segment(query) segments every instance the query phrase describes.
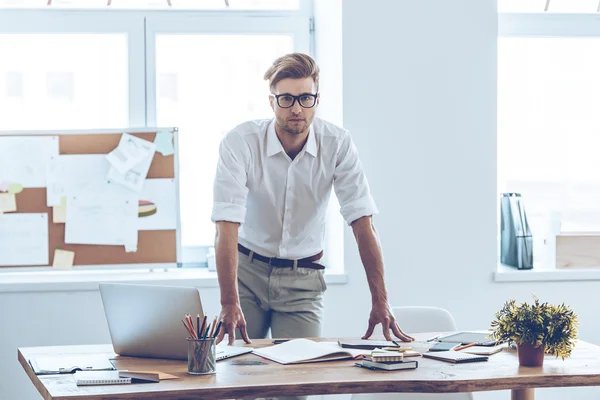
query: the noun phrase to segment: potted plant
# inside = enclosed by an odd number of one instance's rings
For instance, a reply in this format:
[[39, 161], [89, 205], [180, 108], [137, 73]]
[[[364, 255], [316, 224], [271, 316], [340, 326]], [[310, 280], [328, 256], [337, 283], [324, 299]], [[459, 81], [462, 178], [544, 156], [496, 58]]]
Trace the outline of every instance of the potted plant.
[[549, 354], [564, 359], [569, 357], [576, 341], [578, 324], [577, 315], [566, 304], [556, 305], [551, 305], [547, 303], [540, 303], [535, 295], [533, 304], [523, 303], [519, 305], [512, 299], [505, 303], [502, 309], [495, 314], [495, 319], [491, 324], [493, 330], [491, 337], [500, 342], [510, 341], [517, 344], [519, 364], [523, 366], [539, 366], [543, 364], [544, 354]]

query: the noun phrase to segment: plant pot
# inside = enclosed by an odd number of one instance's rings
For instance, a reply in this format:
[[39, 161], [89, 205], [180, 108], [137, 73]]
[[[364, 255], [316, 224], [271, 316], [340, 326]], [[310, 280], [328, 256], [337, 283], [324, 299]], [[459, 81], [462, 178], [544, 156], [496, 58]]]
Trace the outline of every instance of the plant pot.
[[545, 345], [541, 345], [535, 348], [534, 345], [527, 343], [517, 344], [519, 364], [522, 366], [533, 367], [538, 367], [543, 365], [545, 349]]

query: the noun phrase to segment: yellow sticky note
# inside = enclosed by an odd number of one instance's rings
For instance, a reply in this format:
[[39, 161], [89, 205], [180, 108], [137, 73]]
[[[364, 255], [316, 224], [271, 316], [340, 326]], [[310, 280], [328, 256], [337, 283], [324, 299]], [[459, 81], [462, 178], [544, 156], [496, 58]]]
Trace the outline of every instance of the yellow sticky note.
[[66, 223], [66, 197], [62, 195], [61, 200], [61, 204], [58, 206], [53, 206], [53, 222], [56, 223]]
[[13, 212], [17, 211], [16, 198], [14, 194], [10, 193], [0, 193], [0, 212]]
[[13, 194], [17, 194], [22, 192], [23, 188], [23, 186], [19, 184], [13, 183], [8, 186], [8, 193]]
[[72, 251], [63, 250], [57, 248], [55, 251], [53, 261], [53, 267], [57, 269], [72, 269], [75, 253]]

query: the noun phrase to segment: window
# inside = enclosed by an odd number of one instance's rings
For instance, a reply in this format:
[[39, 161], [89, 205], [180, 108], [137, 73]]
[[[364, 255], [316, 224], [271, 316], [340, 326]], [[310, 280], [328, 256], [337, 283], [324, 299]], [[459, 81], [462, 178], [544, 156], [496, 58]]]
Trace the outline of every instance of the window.
[[278, 56], [294, 51], [310, 52], [311, 0], [53, 0], [49, 6], [47, 0], [0, 0], [0, 95], [0, 106], [3, 111], [0, 130], [33, 130], [175, 126], [179, 128], [179, 157], [181, 236], [184, 262], [203, 262], [208, 247], [214, 243], [214, 226], [210, 220], [212, 205], [212, 183], [217, 160], [218, 143], [226, 132], [244, 120], [271, 117], [268, 99], [268, 88], [262, 77], [269, 64]]
[[498, 0], [498, 11], [502, 13], [518, 13], [522, 12], [529, 13], [538, 13], [542, 12], [557, 13], [591, 13], [600, 11], [600, 2], [597, 0]]
[[[600, 144], [600, 76], [600, 24], [594, 14], [499, 14], [498, 66], [498, 192], [517, 192], [522, 194], [534, 241], [534, 265], [541, 268], [554, 266], [554, 237], [560, 232], [600, 232], [600, 157], [596, 154]], [[584, 5], [584, 1], [573, 1], [571, 6]]]
[[0, 82], [0, 107], [3, 111], [0, 129], [37, 129], [114, 128], [128, 126], [128, 81], [127, 36], [121, 33], [105, 34], [93, 34], [65, 33], [50, 35], [42, 33], [31, 34], [27, 33], [0, 33], [0, 54], [7, 55], [0, 64], [0, 76], [4, 77]]
[[256, 10], [264, 10], [299, 9], [301, 0], [49, 0], [0, 0], [0, 8], [45, 8], [52, 7], [56, 8], [83, 9], [108, 9], [112, 10], [125, 9], [186, 9], [205, 10], [209, 9]]

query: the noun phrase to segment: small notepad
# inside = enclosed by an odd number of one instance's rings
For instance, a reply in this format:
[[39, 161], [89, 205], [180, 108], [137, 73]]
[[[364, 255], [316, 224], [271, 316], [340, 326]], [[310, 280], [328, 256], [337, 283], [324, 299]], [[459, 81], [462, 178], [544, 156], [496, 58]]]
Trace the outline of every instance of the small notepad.
[[386, 362], [403, 361], [404, 356], [401, 352], [377, 350], [373, 350], [371, 353], [371, 360], [374, 362]]
[[449, 351], [443, 351], [435, 352], [423, 353], [423, 357], [428, 358], [449, 362], [456, 363], [476, 362], [483, 361], [487, 361], [489, 357], [481, 355], [476, 355], [465, 353], [458, 351], [451, 350]]
[[119, 371], [76, 371], [74, 375], [73, 375], [77, 386], [106, 385], [129, 384], [133, 382], [131, 377], [119, 377]]

